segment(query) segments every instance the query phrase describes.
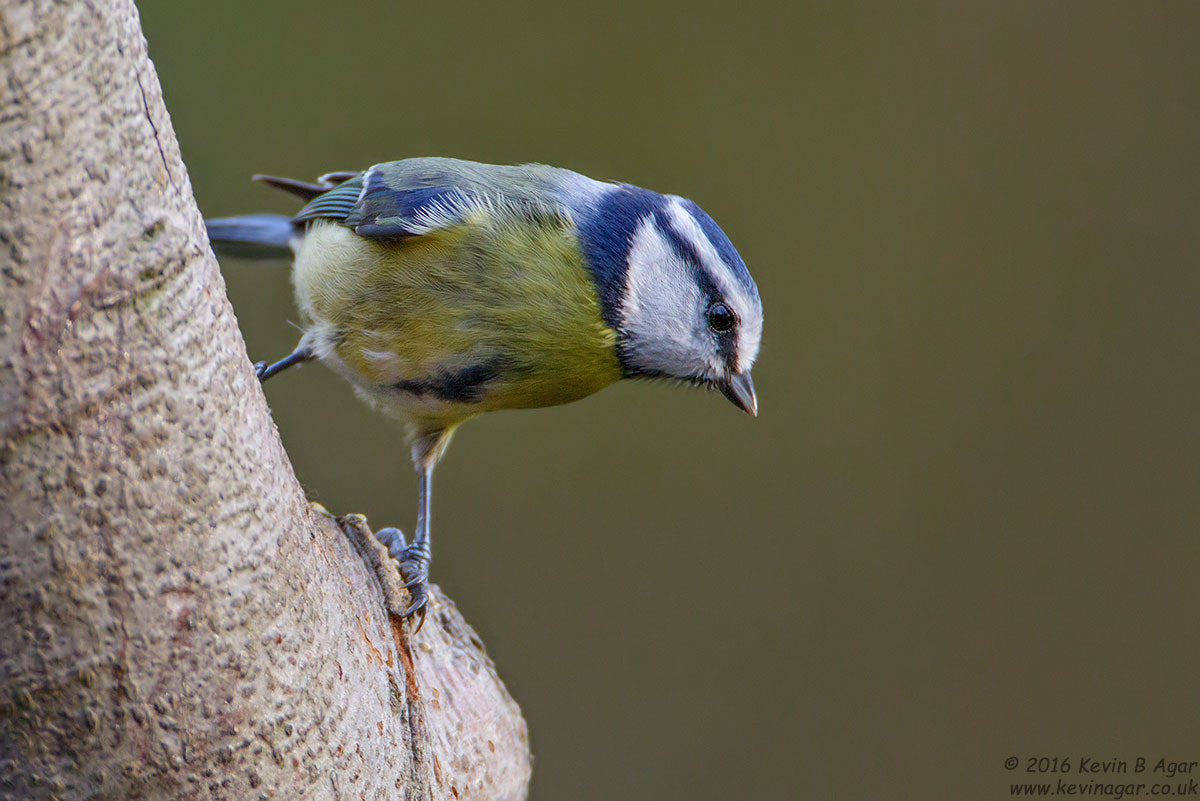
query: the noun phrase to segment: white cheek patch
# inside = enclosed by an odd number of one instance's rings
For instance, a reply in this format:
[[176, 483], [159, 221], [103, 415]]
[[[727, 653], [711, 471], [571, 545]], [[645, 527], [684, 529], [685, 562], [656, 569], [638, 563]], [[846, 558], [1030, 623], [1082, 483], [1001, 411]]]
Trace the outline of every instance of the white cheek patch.
[[742, 372], [750, 368], [758, 354], [762, 330], [762, 317], [759, 301], [749, 293], [734, 274], [731, 266], [725, 263], [714, 246], [696, 220], [685, 206], [682, 198], [671, 196], [667, 209], [668, 218], [678, 234], [694, 247], [703, 267], [712, 278], [722, 296], [732, 307], [740, 322], [736, 352], [738, 356], [737, 372]]
[[688, 267], [679, 259], [671, 245], [653, 223], [653, 217], [648, 216], [641, 221], [633, 236], [627, 264], [626, 292], [622, 308], [623, 328], [630, 341], [628, 359], [637, 366], [652, 371], [664, 371], [677, 376], [699, 375], [707, 367], [702, 356], [711, 349], [697, 333], [697, 310], [702, 308], [703, 300]]

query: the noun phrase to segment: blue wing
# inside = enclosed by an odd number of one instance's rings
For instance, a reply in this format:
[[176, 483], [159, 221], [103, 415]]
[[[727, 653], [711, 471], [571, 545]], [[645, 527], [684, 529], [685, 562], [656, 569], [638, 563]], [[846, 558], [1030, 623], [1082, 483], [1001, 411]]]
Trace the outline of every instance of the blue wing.
[[359, 236], [376, 239], [395, 239], [421, 235], [462, 222], [466, 211], [479, 203], [478, 195], [467, 188], [455, 185], [423, 185], [418, 177], [384, 169], [392, 164], [377, 166], [312, 199], [293, 219], [298, 225], [317, 219], [328, 219], [353, 228]]
[[363, 172], [336, 172], [323, 175], [314, 183], [263, 175], [254, 176], [257, 180], [302, 198], [307, 203], [294, 218], [278, 215], [252, 215], [208, 221], [210, 238], [221, 252], [252, 258], [286, 257], [290, 252], [290, 242], [312, 221], [323, 219], [352, 228], [359, 236], [386, 241], [422, 235], [464, 223], [472, 213], [485, 209], [490, 219], [556, 225], [571, 224], [571, 215], [560, 197], [564, 187], [596, 183], [574, 173], [540, 165], [498, 166], [444, 158], [414, 158], [378, 164]]
[[359, 174], [334, 188], [312, 198], [292, 220], [298, 225], [318, 219], [328, 219], [343, 223], [358, 201], [361, 191], [365, 174]]
[[452, 185], [398, 187], [391, 185], [381, 171], [367, 171], [365, 178], [365, 185], [357, 204], [345, 217], [345, 224], [353, 227], [358, 235], [370, 238], [399, 238], [420, 235], [461, 223], [469, 209], [479, 205], [479, 197], [465, 188]]
[[298, 225], [319, 219], [328, 219], [353, 228], [360, 236], [376, 239], [396, 239], [422, 235], [463, 223], [472, 211], [486, 207], [503, 214], [529, 218], [548, 216], [562, 219], [564, 212], [544, 191], [545, 178], [536, 166], [500, 167], [440, 158], [418, 158], [380, 164], [311, 199], [293, 220]]

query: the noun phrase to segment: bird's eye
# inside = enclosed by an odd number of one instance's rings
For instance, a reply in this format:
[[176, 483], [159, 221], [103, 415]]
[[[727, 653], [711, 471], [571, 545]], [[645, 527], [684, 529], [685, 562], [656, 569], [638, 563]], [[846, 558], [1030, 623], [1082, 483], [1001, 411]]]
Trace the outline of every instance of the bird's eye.
[[736, 322], [736, 318], [732, 311], [723, 303], [718, 302], [709, 307], [707, 315], [708, 325], [710, 329], [716, 332], [721, 333], [727, 332], [733, 328]]

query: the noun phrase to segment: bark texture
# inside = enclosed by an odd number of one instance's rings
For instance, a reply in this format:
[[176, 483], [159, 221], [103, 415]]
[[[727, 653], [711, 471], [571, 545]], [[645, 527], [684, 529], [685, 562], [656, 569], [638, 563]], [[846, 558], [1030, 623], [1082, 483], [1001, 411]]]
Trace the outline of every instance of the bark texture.
[[361, 520], [336, 521], [305, 501], [251, 368], [195, 203], [131, 0], [0, 0], [0, 450], [0, 795], [4, 798], [122, 799], [523, 798], [531, 769], [525, 725], [478, 640], [450, 602], [435, 592], [425, 629], [415, 637], [386, 610], [375, 574], [363, 560], [372, 546]]

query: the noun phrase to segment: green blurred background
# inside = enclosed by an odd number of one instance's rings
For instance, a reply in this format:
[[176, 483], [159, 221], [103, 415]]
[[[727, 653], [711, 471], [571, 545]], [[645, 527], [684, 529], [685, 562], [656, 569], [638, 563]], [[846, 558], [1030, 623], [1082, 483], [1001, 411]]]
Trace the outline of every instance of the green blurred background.
[[[752, 421], [716, 395], [642, 383], [618, 386], [566, 408], [495, 414], [463, 428], [437, 474], [434, 577], [479, 631], [530, 723], [536, 760], [533, 799], [1007, 798], [1007, 756], [1200, 757], [1200, 651], [1197, 647], [1200, 499], [1198, 156], [1200, 149], [1200, 7], [1193, 3], [995, 2], [900, 4], [233, 2], [141, 2], [144, 26], [200, 206], [207, 215], [296, 208], [288, 198], [248, 182], [255, 171], [305, 178], [406, 156], [445, 155], [502, 163], [536, 160], [696, 198], [726, 229], [759, 281], [767, 321], [756, 378], [762, 414]], [[267, 393], [288, 451], [311, 497], [329, 508], [412, 529], [416, 485], [398, 427], [367, 410], [330, 372], [316, 366], [275, 379]], [[287, 270], [228, 260], [223, 271], [253, 358], [280, 358], [298, 340]]]

